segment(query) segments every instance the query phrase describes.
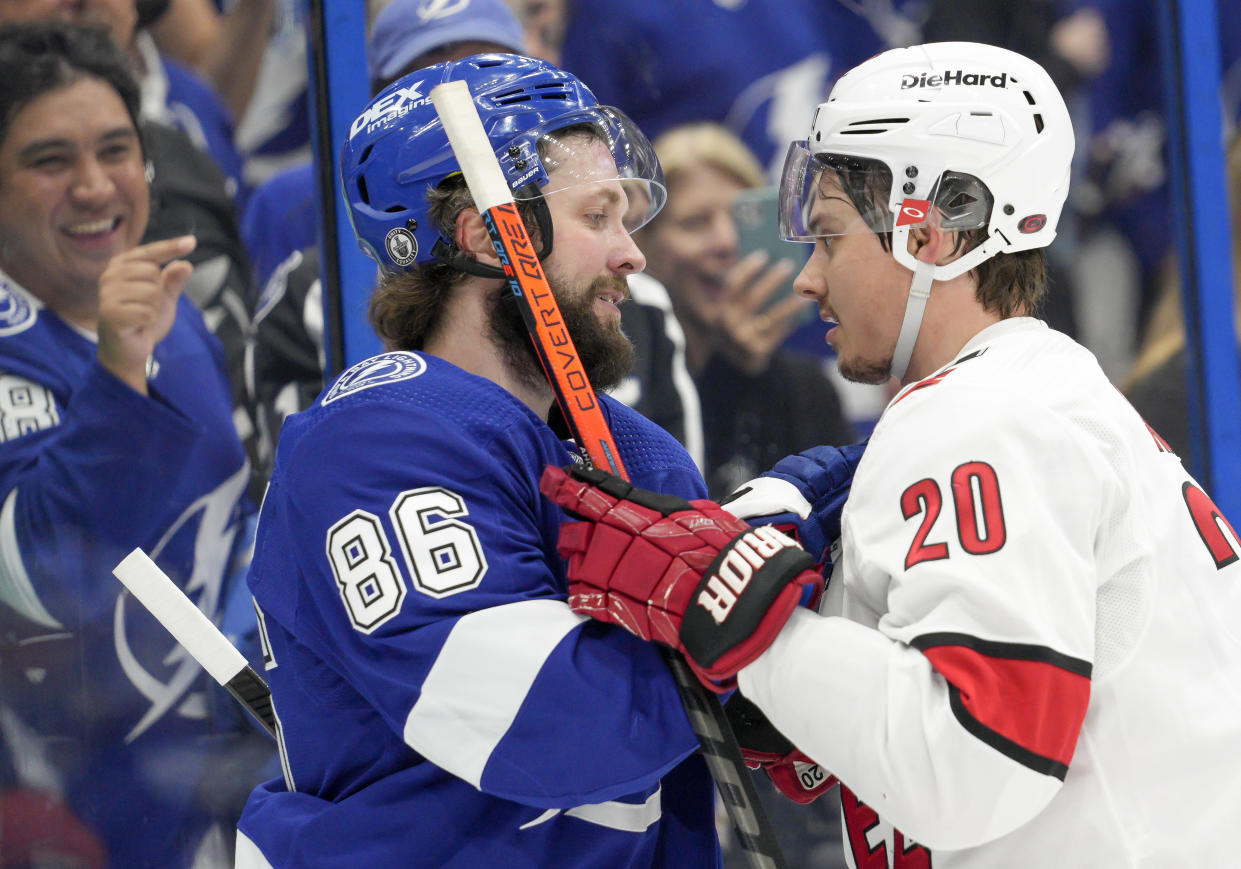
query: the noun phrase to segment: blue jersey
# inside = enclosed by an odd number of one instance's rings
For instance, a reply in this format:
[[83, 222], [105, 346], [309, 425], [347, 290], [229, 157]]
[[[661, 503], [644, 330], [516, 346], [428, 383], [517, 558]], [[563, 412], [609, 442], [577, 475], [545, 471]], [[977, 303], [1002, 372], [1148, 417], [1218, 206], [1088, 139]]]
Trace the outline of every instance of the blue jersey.
[[[453, 867], [715, 867], [721, 864], [713, 817], [713, 786], [669, 673], [656, 648], [617, 628], [589, 621], [567, 608], [567, 581], [555, 544], [565, 514], [538, 493], [543, 467], [571, 463], [571, 451], [552, 429], [506, 390], [433, 356], [398, 351], [353, 366], [306, 411], [287, 418], [262, 513], [249, 581], [270, 651], [267, 669], [281, 731], [285, 777], [256, 788], [242, 816], [238, 866], [327, 867], [346, 865]], [[634, 484], [691, 498], [704, 496], [704, 481], [680, 444], [637, 413], [603, 396], [603, 407]]]
[[247, 202], [241, 221], [241, 236], [252, 262], [257, 286], [265, 286], [277, 267], [293, 253], [315, 245], [317, 234], [316, 216], [319, 209], [317, 200], [313, 165], [309, 162], [303, 162], [276, 173], [254, 189]]
[[[65, 322], [0, 273], [0, 638], [0, 698], [7, 717], [4, 752], [15, 761], [18, 786], [37, 787], [59, 798], [106, 846], [111, 867], [184, 867], [209, 821], [209, 811], [194, 803], [214, 728], [204, 673], [111, 574], [112, 567], [135, 547], [141, 547], [213, 618], [224, 605], [226, 574], [248, 512], [243, 496], [249, 472], [235, 429], [220, 348], [192, 304], [182, 296], [174, 325], [149, 362], [150, 396], [141, 395], [98, 365], [94, 337]], [[33, 781], [22, 777], [22, 769], [42, 771]]]
[[234, 142], [234, 124], [231, 114], [221, 99], [211, 87], [191, 70], [174, 62], [161, 58], [168, 85], [167, 103], [171, 122], [187, 133], [194, 142], [214, 159], [228, 180], [230, 191], [241, 206], [248, 190], [242, 174], [242, 161]]

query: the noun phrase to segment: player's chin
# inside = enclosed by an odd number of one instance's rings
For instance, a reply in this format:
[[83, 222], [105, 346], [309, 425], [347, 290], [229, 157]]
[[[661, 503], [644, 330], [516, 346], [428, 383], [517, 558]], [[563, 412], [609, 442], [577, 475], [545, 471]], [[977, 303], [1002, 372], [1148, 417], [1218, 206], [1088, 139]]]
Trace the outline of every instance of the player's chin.
[[608, 391], [618, 386], [632, 371], [635, 354], [635, 350], [633, 346], [620, 330], [616, 329], [591, 346], [587, 352], [582, 353], [583, 367], [592, 386], [598, 391]]
[[873, 385], [885, 383], [889, 379], [892, 361], [890, 357], [880, 360], [860, 358], [843, 352], [838, 349], [838, 367], [841, 375], [850, 382]]

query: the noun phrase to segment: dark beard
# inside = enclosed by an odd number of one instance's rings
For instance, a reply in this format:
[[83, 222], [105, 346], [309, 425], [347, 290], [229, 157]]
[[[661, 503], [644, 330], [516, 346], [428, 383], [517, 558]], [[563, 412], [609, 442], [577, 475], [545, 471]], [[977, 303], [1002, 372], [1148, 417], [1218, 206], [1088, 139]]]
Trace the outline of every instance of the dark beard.
[[892, 358], [890, 355], [886, 360], [876, 363], [847, 364], [838, 361], [838, 367], [842, 376], [848, 381], [857, 383], [874, 385], [886, 382], [891, 375]]
[[[595, 391], [605, 391], [618, 385], [631, 371], [635, 353], [633, 345], [617, 324], [604, 323], [593, 313], [593, 305], [599, 292], [612, 286], [628, 297], [627, 285], [624, 278], [597, 278], [584, 293], [569, 293], [561, 281], [549, 276], [549, 281], [569, 335], [577, 351], [585, 374]], [[500, 348], [509, 367], [525, 385], [535, 387], [547, 382], [547, 378], [537, 354], [517, 301], [504, 286], [493, 299], [490, 306], [488, 327], [492, 338]]]

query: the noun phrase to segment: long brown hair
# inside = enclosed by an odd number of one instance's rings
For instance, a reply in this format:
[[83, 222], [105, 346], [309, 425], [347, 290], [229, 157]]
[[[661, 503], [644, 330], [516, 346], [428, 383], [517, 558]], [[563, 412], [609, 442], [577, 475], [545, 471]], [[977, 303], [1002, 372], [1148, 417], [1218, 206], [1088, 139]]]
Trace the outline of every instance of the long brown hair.
[[[421, 350], [440, 320], [442, 310], [454, 285], [463, 280], [466, 274], [448, 264], [436, 261], [407, 270], [381, 271], [380, 281], [369, 302], [368, 316], [374, 330], [388, 350]], [[466, 209], [475, 205], [462, 176], [458, 175], [446, 180], [428, 194], [430, 205], [429, 214], [445, 237], [452, 239], [458, 215]]]

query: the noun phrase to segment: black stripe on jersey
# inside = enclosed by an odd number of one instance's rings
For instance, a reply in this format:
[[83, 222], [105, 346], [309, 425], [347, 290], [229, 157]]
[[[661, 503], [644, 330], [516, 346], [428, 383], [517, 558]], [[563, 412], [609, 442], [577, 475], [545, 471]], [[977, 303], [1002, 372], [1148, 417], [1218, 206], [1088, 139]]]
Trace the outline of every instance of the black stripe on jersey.
[[1033, 771], [1054, 776], [1063, 782], [1068, 770], [1067, 765], [1031, 751], [1010, 740], [979, 722], [965, 707], [960, 697], [960, 690], [949, 684], [950, 707], [958, 721], [966, 731], [984, 743]]
[[1088, 661], [1065, 655], [1047, 647], [1030, 644], [1006, 643], [983, 640], [968, 634], [949, 632], [939, 632], [922, 635], [912, 640], [909, 645], [920, 651], [940, 646], [960, 646], [972, 649], [988, 657], [1007, 659], [1036, 661], [1050, 664], [1074, 674], [1090, 679], [1093, 665]]

